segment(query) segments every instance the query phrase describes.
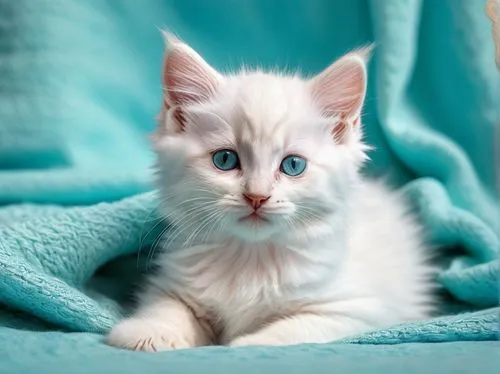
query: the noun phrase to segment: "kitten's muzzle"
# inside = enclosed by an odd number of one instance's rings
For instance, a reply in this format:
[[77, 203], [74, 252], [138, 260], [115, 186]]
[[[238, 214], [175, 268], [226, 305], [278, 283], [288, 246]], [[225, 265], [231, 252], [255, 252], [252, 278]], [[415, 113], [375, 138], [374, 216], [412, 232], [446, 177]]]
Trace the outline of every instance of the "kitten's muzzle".
[[248, 222], [255, 223], [264, 222], [268, 222], [270, 221], [266, 218], [260, 215], [256, 212], [254, 210], [254, 212], [250, 214], [239, 219], [240, 222]]
[[243, 193], [243, 197], [246, 203], [250, 206], [256, 211], [264, 204], [269, 200], [271, 196], [260, 195], [256, 194], [248, 193]]

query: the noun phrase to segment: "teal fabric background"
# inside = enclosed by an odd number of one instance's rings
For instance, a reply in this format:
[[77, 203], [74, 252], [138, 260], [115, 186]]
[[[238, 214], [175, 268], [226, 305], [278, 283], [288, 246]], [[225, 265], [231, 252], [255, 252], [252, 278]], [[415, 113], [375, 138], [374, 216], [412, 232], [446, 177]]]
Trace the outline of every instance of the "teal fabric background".
[[[83, 370], [95, 372], [120, 368], [131, 371], [144, 366], [150, 372], [171, 365], [192, 373], [224, 361], [228, 370], [241, 370], [253, 361], [275, 373], [280, 368], [299, 370], [299, 358], [314, 372], [323, 372], [329, 364], [338, 371], [387, 368], [397, 373], [407, 359], [406, 371], [427, 372], [430, 364], [444, 372], [465, 367], [464, 356], [474, 363], [474, 372], [492, 372], [496, 361], [492, 354], [498, 346], [498, 294], [500, 213], [494, 185], [500, 159], [493, 144], [500, 131], [500, 77], [495, 68], [491, 31], [482, 0], [251, 0], [178, 0], [121, 1], [103, 0], [0, 0], [0, 237], [0, 341], [13, 343], [0, 345], [0, 372], [16, 373], [22, 368], [44, 372]], [[312, 75], [352, 48], [375, 41], [377, 46], [370, 67], [369, 90], [364, 115], [367, 142], [375, 146], [366, 173], [384, 176], [408, 194], [427, 229], [431, 243], [442, 257], [442, 271], [437, 280], [446, 296], [444, 315], [429, 321], [402, 325], [328, 345], [291, 348], [206, 349], [151, 355], [119, 351], [102, 345], [101, 337], [124, 312], [119, 302], [125, 300], [142, 269], [160, 227], [155, 218], [155, 195], [151, 187], [153, 157], [147, 140], [155, 125], [155, 117], [161, 101], [160, 68], [164, 45], [157, 27], [177, 33], [222, 71], [237, 69], [240, 65], [276, 67]], [[430, 349], [428, 342], [444, 342]]]

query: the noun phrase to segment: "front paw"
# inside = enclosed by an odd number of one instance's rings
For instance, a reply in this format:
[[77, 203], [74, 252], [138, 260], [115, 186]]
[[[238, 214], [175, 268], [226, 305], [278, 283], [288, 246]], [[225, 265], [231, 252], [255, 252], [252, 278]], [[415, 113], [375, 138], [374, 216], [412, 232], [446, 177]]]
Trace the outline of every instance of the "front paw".
[[232, 347], [255, 346], [277, 346], [284, 345], [282, 341], [275, 337], [271, 336], [267, 334], [250, 334], [248, 335], [244, 335], [233, 340], [228, 345]]
[[106, 343], [112, 346], [138, 351], [156, 352], [159, 351], [190, 348], [194, 346], [194, 342], [182, 331], [182, 326], [176, 326], [160, 321], [135, 318], [131, 318], [122, 321], [114, 327], [105, 339]]

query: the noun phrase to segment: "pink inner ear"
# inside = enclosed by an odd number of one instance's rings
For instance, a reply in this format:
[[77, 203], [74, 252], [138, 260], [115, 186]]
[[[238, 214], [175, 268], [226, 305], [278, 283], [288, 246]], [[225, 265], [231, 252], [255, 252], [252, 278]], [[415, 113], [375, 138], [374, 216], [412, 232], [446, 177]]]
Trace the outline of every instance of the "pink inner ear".
[[359, 116], [352, 120], [346, 123], [346, 120], [341, 118], [337, 124], [335, 126], [332, 131], [332, 135], [336, 143], [343, 143], [347, 137], [349, 132], [351, 128], [359, 128], [360, 124], [361, 121]]
[[165, 89], [165, 99], [167, 106], [184, 105], [200, 102], [207, 100], [214, 94], [218, 83], [218, 73], [213, 70], [207, 63], [188, 46], [183, 44], [179, 45], [175, 45], [173, 49], [168, 51], [164, 64], [163, 82]]
[[313, 79], [313, 96], [315, 100], [320, 106], [326, 116], [337, 116], [343, 119], [353, 121], [360, 115], [365, 95], [366, 87], [366, 74], [364, 62], [362, 58], [355, 54], [349, 54], [339, 60]]
[[334, 139], [336, 143], [341, 143], [345, 137], [348, 130], [348, 129], [344, 121], [341, 121], [333, 128], [332, 133]]
[[185, 129], [186, 119], [185, 114], [181, 107], [177, 106], [172, 109], [172, 119], [173, 119], [176, 126], [176, 130], [179, 132], [183, 132]]

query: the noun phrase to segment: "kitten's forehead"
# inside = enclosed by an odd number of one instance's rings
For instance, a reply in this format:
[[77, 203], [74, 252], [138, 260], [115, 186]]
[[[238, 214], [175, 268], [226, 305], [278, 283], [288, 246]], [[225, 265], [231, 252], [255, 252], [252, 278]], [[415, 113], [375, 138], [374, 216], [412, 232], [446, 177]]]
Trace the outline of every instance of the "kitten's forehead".
[[238, 143], [244, 148], [251, 149], [257, 147], [271, 151], [277, 148], [284, 148], [287, 137], [287, 128], [285, 125], [286, 118], [273, 118], [262, 113], [251, 113], [241, 115], [239, 119], [235, 122], [234, 127], [235, 137]]
[[285, 77], [262, 73], [247, 73], [228, 77], [213, 100], [195, 108], [201, 115], [194, 124], [199, 124], [199, 135], [208, 148], [216, 149], [224, 146], [235, 147], [244, 159], [252, 161], [255, 157], [272, 159], [282, 157], [283, 153], [296, 151], [317, 147], [324, 137], [323, 130], [324, 119], [314, 103], [307, 82], [297, 77]]
[[283, 77], [262, 73], [254, 73], [243, 75], [231, 80], [230, 84], [235, 86], [231, 90], [240, 119], [236, 131], [239, 138], [248, 142], [263, 141], [279, 142], [284, 140], [285, 135], [293, 130], [292, 126], [302, 122], [302, 118], [305, 114], [305, 110], [309, 104], [310, 100], [304, 81], [296, 77]]

